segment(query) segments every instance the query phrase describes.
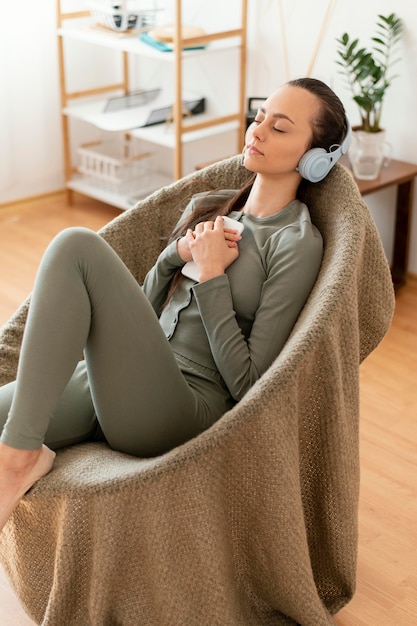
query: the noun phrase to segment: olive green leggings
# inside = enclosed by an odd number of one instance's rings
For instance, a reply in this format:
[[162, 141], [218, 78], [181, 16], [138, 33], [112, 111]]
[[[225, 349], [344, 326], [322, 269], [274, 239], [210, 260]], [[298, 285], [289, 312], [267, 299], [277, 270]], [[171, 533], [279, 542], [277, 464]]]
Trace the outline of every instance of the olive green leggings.
[[140, 457], [159, 454], [193, 437], [204, 429], [201, 423], [198, 399], [181, 372], [153, 309], [137, 282], [112, 248], [95, 232], [82, 228], [71, 228], [63, 231], [49, 245], [42, 260], [34, 286], [20, 357], [16, 381], [0, 388], [0, 430], [5, 423], [1, 439], [5, 444], [22, 449], [37, 449], [43, 442], [55, 448], [103, 436], [112, 448]]

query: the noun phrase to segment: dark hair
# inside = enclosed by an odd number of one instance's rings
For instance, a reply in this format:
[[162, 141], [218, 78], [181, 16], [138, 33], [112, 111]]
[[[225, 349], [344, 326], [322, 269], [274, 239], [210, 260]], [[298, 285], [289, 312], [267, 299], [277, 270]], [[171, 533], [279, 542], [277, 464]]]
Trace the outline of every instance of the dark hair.
[[[208, 207], [202, 202], [198, 203], [189, 217], [178, 225], [176, 227], [169, 237], [169, 242], [185, 234], [188, 228], [192, 228], [198, 223], [202, 221], [214, 220], [218, 215], [227, 215], [232, 211], [243, 207], [251, 189], [255, 177], [255, 173], [241, 188], [238, 193], [225, 201], [220, 202], [218, 205], [213, 204]], [[174, 275], [171, 281], [167, 296], [162, 308], [164, 308], [172, 296], [178, 285], [182, 277], [180, 268]], [[217, 189], [213, 189], [210, 193], [216, 193]]]
[[[214, 220], [218, 215], [227, 215], [234, 210], [238, 210], [243, 207], [248, 196], [254, 180], [255, 174], [249, 178], [235, 195], [225, 201], [223, 200], [218, 204], [212, 203], [207, 206], [204, 202], [197, 202], [194, 210], [187, 219], [177, 225], [170, 237], [171, 241], [176, 238], [185, 234], [188, 228], [193, 228], [198, 223], [202, 221]], [[213, 189], [207, 193], [215, 194], [218, 189]]]
[[327, 152], [334, 144], [341, 144], [347, 133], [347, 121], [344, 106], [339, 98], [328, 85], [317, 79], [307, 77], [292, 80], [286, 83], [289, 86], [301, 88], [316, 96], [320, 101], [321, 105], [319, 109], [319, 114], [311, 118], [312, 128], [312, 140], [310, 148], [324, 148]]

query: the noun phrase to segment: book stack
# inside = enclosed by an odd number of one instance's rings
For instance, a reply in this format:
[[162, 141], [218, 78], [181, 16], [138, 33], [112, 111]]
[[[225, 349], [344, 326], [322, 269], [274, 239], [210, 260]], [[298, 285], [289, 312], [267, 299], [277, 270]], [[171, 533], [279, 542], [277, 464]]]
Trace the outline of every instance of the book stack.
[[[174, 48], [175, 27], [170, 24], [164, 26], [158, 27], [147, 32], [141, 33], [139, 37], [141, 41], [163, 52], [172, 52]], [[181, 29], [181, 35], [184, 42], [183, 49], [186, 50], [205, 49], [205, 44], [193, 44], [187, 45], [187, 41], [206, 34], [204, 30], [199, 27], [183, 25]]]

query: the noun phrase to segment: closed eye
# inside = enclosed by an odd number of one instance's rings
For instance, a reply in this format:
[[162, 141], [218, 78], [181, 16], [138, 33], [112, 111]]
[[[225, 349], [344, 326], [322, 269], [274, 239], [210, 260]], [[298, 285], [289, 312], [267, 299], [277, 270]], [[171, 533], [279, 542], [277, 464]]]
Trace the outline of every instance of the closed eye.
[[[285, 133], [286, 131], [283, 129], [278, 127], [272, 127], [274, 131], [281, 133]], [[263, 122], [264, 120], [265, 119], [260, 119], [256, 117], [253, 121], [253, 123], [259, 124]]]

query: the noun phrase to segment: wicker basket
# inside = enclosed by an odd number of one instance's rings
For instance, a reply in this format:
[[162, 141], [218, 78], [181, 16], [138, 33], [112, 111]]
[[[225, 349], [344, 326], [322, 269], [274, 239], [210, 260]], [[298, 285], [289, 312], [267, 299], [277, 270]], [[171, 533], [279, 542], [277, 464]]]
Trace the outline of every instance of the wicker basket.
[[128, 141], [108, 140], [110, 141], [97, 142], [83, 145], [79, 147], [78, 152], [80, 160], [78, 171], [88, 178], [92, 179], [94, 183], [107, 188], [116, 189], [125, 183], [130, 180], [136, 180], [150, 170], [150, 152], [139, 152], [134, 141]]

